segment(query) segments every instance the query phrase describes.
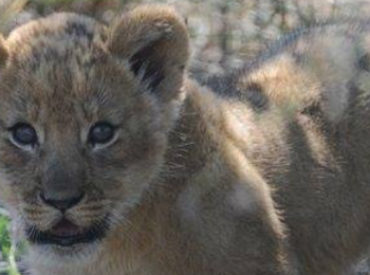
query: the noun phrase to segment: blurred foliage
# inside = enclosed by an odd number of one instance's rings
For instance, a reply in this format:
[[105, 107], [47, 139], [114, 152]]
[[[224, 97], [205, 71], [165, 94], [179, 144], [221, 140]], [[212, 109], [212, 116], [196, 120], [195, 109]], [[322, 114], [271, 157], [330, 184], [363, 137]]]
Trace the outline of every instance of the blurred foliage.
[[4, 274], [15, 275], [19, 275], [16, 265], [15, 261], [16, 255], [15, 250], [10, 237], [10, 233], [9, 229], [10, 225], [10, 221], [8, 217], [1, 215], [0, 216], [0, 252], [2, 259], [1, 259], [3, 263], [7, 263], [6, 272], [8, 272]]
[[8, 229], [9, 221], [9, 219], [8, 218], [4, 216], [0, 216], [0, 250], [2, 255], [6, 260], [9, 256], [11, 246], [11, 242]]

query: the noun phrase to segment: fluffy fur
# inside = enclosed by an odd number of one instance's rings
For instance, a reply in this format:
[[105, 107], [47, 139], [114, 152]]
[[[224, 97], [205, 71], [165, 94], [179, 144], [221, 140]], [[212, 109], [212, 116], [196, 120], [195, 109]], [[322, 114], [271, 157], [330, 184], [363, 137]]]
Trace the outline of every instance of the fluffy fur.
[[[0, 176], [1, 198], [13, 214], [21, 231], [29, 226], [41, 231], [48, 231], [64, 216], [82, 229], [108, 220], [106, 237], [99, 241], [65, 247], [31, 244], [27, 257], [29, 272], [36, 275], [120, 274], [183, 275], [187, 274], [216, 275], [339, 274], [368, 247], [370, 232], [369, 174], [370, 140], [368, 92], [370, 88], [368, 67], [369, 25], [361, 22], [330, 25], [300, 31], [281, 41], [238, 73], [223, 80], [211, 81], [210, 88], [198, 84], [187, 77], [186, 66], [189, 56], [188, 34], [181, 18], [170, 8], [163, 6], [143, 6], [125, 14], [111, 26], [106, 26], [81, 15], [62, 13], [34, 21], [14, 30], [5, 41], [0, 40]], [[39, 142], [36, 147], [25, 150], [12, 144], [9, 129], [18, 122], [27, 122], [37, 130]], [[115, 138], [108, 144], [98, 147], [89, 146], [87, 137], [91, 126], [100, 121], [108, 121], [117, 127]], [[82, 191], [85, 195], [83, 200], [63, 214], [40, 199], [41, 192], [57, 199], [67, 199]]]

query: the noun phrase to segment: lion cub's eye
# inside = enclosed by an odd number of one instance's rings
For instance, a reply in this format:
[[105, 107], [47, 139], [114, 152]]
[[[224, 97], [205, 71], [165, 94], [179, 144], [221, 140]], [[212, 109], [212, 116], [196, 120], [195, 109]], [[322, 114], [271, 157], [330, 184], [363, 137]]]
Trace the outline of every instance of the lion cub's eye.
[[9, 129], [11, 133], [11, 140], [19, 146], [33, 146], [38, 143], [38, 139], [36, 131], [32, 126], [26, 123], [17, 123]]
[[89, 142], [94, 145], [99, 144], [105, 144], [110, 142], [114, 137], [115, 131], [115, 127], [109, 123], [107, 122], [98, 122], [90, 128], [88, 139]]

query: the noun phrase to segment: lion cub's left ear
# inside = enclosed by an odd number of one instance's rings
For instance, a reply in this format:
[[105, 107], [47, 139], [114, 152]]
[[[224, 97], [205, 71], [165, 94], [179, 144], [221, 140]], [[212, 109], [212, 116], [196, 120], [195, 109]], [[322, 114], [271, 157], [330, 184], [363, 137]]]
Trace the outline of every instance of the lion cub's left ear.
[[173, 98], [179, 91], [182, 85], [184, 73], [189, 56], [189, 41], [187, 29], [182, 18], [170, 7], [161, 5], [148, 5], [139, 7], [124, 15], [120, 19], [112, 28], [110, 35], [108, 47], [111, 53], [121, 58], [127, 59], [133, 72], [140, 80], [145, 82], [150, 90], [158, 94], [165, 99]]

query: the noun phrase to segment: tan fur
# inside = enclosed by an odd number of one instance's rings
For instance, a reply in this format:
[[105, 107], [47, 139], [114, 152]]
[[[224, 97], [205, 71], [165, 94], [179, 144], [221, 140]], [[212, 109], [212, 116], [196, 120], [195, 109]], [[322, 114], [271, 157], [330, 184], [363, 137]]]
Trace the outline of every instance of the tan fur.
[[[368, 79], [368, 26], [364, 23], [348, 23], [331, 26], [321, 26], [282, 42], [238, 73], [222, 95], [186, 77], [186, 66], [189, 56], [188, 35], [183, 21], [171, 8], [156, 5], [140, 7], [124, 15], [111, 26], [104, 26], [84, 16], [65, 13], [34, 21], [13, 31], [5, 42], [1, 40], [0, 57], [5, 65], [0, 71], [0, 175], [1, 199], [12, 213], [21, 232], [30, 226], [45, 233], [64, 217], [83, 230], [108, 219], [106, 234], [103, 240], [69, 246], [31, 244], [26, 261], [30, 274], [41, 275], [87, 274], [182, 275], [194, 274], [205, 275], [340, 274], [368, 248], [370, 221], [369, 152], [368, 102], [370, 85]], [[37, 130], [39, 144], [32, 148], [20, 148], [12, 141], [9, 129], [18, 122], [27, 122]], [[107, 121], [117, 126], [116, 137], [108, 144], [95, 147], [88, 144], [89, 127], [100, 121]], [[85, 195], [81, 201], [63, 214], [40, 199], [40, 193], [47, 193], [60, 201], [82, 191]]]
[[8, 57], [6, 47], [5, 49], [4, 39], [0, 34], [0, 64], [3, 65], [7, 58]]
[[[146, 48], [152, 52], [150, 62], [157, 63], [163, 62], [163, 68], [166, 79], [159, 87], [164, 98], [170, 98], [173, 91], [177, 91], [180, 87], [182, 75], [189, 57], [189, 48], [183, 45], [188, 45], [188, 36], [185, 25], [174, 12], [165, 7], [151, 5], [153, 6], [144, 6], [131, 12], [129, 16], [122, 16], [111, 29], [108, 45], [110, 51], [114, 54], [116, 54], [122, 58], [130, 59], [137, 52]], [[156, 12], [151, 12], [153, 8]]]

